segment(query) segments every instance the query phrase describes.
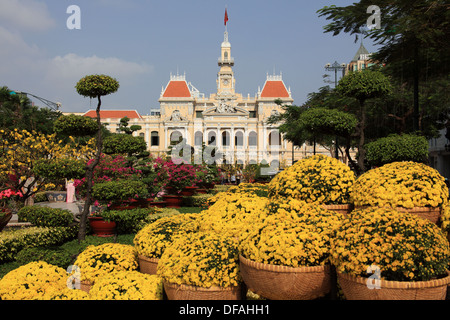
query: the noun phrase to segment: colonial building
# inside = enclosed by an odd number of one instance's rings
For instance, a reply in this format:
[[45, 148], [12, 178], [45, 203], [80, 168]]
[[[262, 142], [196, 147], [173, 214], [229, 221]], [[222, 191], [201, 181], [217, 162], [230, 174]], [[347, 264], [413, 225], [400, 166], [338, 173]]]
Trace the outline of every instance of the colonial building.
[[[101, 111], [102, 122], [107, 124], [107, 128], [113, 132], [117, 132], [121, 118], [127, 116], [130, 120], [130, 125], [140, 125], [142, 129], [134, 133], [145, 138], [150, 152], [156, 155], [168, 152], [171, 145], [176, 145], [181, 137], [186, 144], [194, 147], [197, 152], [201, 152], [203, 145], [216, 147], [221, 155], [220, 159], [215, 159], [217, 163], [241, 163], [241, 164], [266, 162], [275, 166], [292, 164], [293, 150], [292, 145], [283, 139], [276, 127], [267, 124], [267, 120], [271, 115], [279, 113], [282, 109], [274, 102], [279, 98], [284, 105], [291, 105], [293, 101], [290, 89], [285, 84], [281, 75], [268, 75], [263, 86], [259, 87], [255, 96], [238, 94], [233, 68], [235, 62], [232, 53], [227, 31], [225, 31], [224, 38], [220, 48], [220, 56], [218, 60], [217, 91], [207, 96], [194, 87], [187, 79], [185, 75], [171, 75], [167, 85], [162, 89], [159, 101], [160, 109], [152, 110], [149, 115], [140, 115], [137, 111], [123, 110], [109, 110]], [[95, 111], [91, 110], [83, 115], [95, 117]]]

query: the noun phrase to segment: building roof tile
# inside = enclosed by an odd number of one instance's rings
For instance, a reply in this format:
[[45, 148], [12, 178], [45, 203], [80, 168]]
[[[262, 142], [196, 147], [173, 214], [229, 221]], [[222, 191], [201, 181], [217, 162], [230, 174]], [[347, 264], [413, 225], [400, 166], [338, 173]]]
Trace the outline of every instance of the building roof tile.
[[268, 80], [265, 84], [260, 96], [262, 97], [260, 98], [288, 98], [291, 96], [290, 95], [284, 84], [283, 80], [278, 80], [274, 81]]
[[[130, 119], [142, 119], [142, 117], [137, 111], [131, 110], [102, 110], [101, 109], [100, 114], [101, 119], [121, 119], [125, 117], [127, 117]], [[84, 116], [94, 118], [96, 118], [96, 111], [94, 110], [90, 110], [84, 114]]]
[[191, 93], [186, 82], [187, 81], [179, 81], [171, 80], [168, 85], [164, 91], [163, 96], [165, 98], [189, 98], [191, 97]]

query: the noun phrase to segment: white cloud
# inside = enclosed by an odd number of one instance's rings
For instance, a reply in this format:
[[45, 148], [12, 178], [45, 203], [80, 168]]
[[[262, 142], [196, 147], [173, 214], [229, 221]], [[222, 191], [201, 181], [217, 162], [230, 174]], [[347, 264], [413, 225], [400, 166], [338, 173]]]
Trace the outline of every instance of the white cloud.
[[84, 76], [90, 74], [107, 74], [116, 77], [128, 77], [151, 72], [153, 68], [146, 64], [137, 64], [139, 63], [125, 61], [114, 57], [102, 58], [95, 55], [88, 57], [84, 57], [71, 53], [64, 56], [58, 56], [49, 61], [49, 76], [51, 76], [63, 79], [69, 79], [75, 77], [79, 79]]
[[46, 4], [42, 2], [31, 0], [1, 0], [0, 9], [0, 20], [4, 26], [9, 26], [7, 27], [20, 30], [43, 31], [48, 30], [56, 25], [55, 21], [51, 17]]

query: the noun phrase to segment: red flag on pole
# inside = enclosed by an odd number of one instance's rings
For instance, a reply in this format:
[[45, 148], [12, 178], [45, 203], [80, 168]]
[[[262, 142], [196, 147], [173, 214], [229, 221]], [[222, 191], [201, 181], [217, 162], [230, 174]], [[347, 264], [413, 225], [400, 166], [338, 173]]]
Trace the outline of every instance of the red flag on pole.
[[225, 11], [225, 15], [224, 22], [225, 26], [226, 26], [229, 19], [228, 20], [228, 16], [227, 9]]

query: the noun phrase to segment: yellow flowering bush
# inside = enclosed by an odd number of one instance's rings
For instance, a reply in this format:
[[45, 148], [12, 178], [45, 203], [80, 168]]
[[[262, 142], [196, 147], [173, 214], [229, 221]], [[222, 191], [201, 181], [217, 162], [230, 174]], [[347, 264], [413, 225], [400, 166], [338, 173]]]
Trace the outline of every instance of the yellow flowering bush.
[[370, 170], [362, 175], [356, 180], [351, 196], [352, 201], [355, 206], [380, 206], [411, 208], [416, 207], [441, 207], [448, 203], [448, 189], [443, 178], [438, 171], [422, 163], [408, 162], [395, 162]]
[[138, 254], [150, 258], [160, 258], [167, 246], [171, 244], [174, 239], [180, 234], [185, 233], [195, 232], [199, 230], [198, 218], [198, 214], [179, 214], [171, 216], [165, 217], [159, 219], [154, 222], [147, 225], [140, 230], [136, 235], [133, 241]]
[[286, 197], [293, 198], [309, 202], [318, 202], [326, 205], [335, 204], [346, 204], [350, 203], [349, 199], [355, 180], [355, 175], [347, 165], [336, 159], [323, 155], [316, 155], [299, 161], [292, 166], [279, 173], [273, 178], [269, 184], [269, 197], [276, 199]]
[[67, 278], [67, 272], [61, 268], [41, 261], [29, 263], [11, 271], [4, 276], [0, 281], [0, 300], [48, 300], [67, 288], [66, 282]]
[[345, 218], [342, 214], [326, 210], [317, 204], [309, 203], [295, 199], [289, 199], [282, 201], [276, 201], [269, 206], [269, 213], [265, 219], [244, 235], [240, 244], [241, 254], [248, 259], [265, 264], [280, 265], [292, 267], [315, 266], [327, 264], [330, 252], [330, 237], [334, 230], [339, 227]]
[[225, 287], [236, 286], [240, 284], [241, 280], [239, 271], [238, 244], [234, 239], [214, 233], [196, 232], [198, 233], [186, 233], [176, 239], [164, 252], [159, 262], [157, 274], [165, 281], [170, 283], [190, 285], [208, 288], [212, 286]]
[[268, 197], [268, 184], [248, 183], [241, 183], [236, 186], [230, 186], [227, 190], [219, 192], [211, 197], [207, 200], [207, 204], [210, 206], [216, 203], [220, 198], [226, 197], [230, 194], [242, 194], [247, 195], [252, 194], [261, 197]]
[[383, 208], [371, 207], [364, 209], [357, 209], [351, 217], [344, 222], [331, 239], [331, 263], [336, 266], [337, 272], [350, 274], [364, 277], [368, 277], [372, 274], [367, 272], [369, 266], [379, 267], [382, 279], [393, 281], [426, 281], [446, 275], [450, 256], [450, 252], [448, 240], [441, 230], [433, 223], [409, 213], [401, 212], [391, 208]]
[[252, 193], [227, 193], [220, 197], [212, 206], [205, 210], [200, 215], [200, 231], [205, 231], [214, 232], [237, 238], [248, 228], [252, 228], [253, 224], [263, 217], [269, 201], [269, 199], [265, 197], [260, 197]]
[[88, 246], [84, 251], [79, 254], [74, 264], [79, 268], [80, 276], [80, 280], [95, 283], [100, 278], [109, 273], [115, 271], [120, 271], [124, 270], [129, 271], [137, 270], [138, 266], [137, 252], [133, 246], [119, 243], [104, 243], [106, 244]]
[[146, 274], [136, 271], [118, 271], [106, 275], [98, 279], [89, 291], [90, 298], [93, 300], [162, 300], [163, 296], [163, 290], [162, 279], [155, 275]]
[[90, 295], [86, 292], [82, 290], [78, 289], [73, 289], [65, 288], [65, 289], [57, 293], [56, 293], [49, 298], [49, 300], [75, 300], [73, 301], [80, 300], [91, 300]]

